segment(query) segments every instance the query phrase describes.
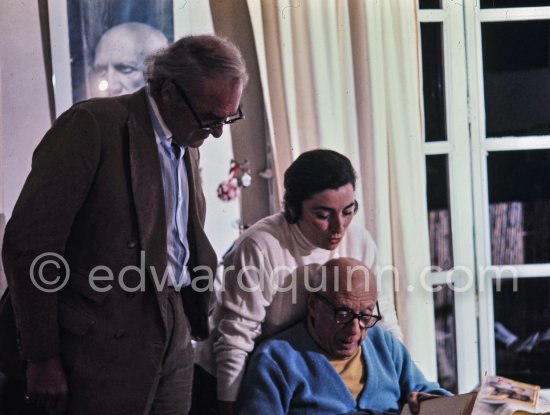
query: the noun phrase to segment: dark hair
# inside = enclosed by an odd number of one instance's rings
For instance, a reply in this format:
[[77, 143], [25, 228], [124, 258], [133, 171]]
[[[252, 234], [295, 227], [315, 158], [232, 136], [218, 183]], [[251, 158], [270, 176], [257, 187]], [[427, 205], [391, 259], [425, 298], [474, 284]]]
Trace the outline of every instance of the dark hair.
[[[286, 171], [284, 175], [284, 215], [286, 220], [290, 223], [295, 223], [301, 218], [303, 201], [308, 199], [316, 193], [329, 189], [336, 189], [350, 183], [355, 191], [356, 175], [349, 159], [341, 154], [331, 150], [319, 149], [302, 153], [290, 166]], [[358, 207], [356, 202], [355, 210]]]
[[248, 75], [244, 60], [239, 50], [230, 40], [214, 35], [192, 35], [181, 38], [168, 47], [146, 58], [146, 69], [144, 73], [145, 79], [150, 85], [153, 91], [158, 91], [166, 80], [176, 81], [180, 87], [191, 94], [199, 92], [203, 89], [205, 79], [233, 79], [237, 82], [242, 82], [243, 86], [248, 82]]

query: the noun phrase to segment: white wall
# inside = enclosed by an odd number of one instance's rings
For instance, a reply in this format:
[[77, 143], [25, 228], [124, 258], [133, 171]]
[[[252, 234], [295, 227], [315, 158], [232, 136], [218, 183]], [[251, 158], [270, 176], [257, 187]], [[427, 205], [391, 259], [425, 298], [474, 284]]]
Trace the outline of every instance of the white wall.
[[0, 155], [1, 159], [0, 174], [0, 213], [4, 213], [8, 219], [30, 169], [32, 152], [50, 125], [50, 119], [40, 29], [38, 2], [34, 0], [1, 0], [0, 5], [0, 25], [2, 32], [0, 39]]

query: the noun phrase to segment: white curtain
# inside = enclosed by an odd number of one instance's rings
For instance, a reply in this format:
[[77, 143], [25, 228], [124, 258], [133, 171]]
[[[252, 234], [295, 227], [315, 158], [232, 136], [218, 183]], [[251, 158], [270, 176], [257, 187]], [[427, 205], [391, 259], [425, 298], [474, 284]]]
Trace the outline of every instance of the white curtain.
[[385, 289], [396, 289], [398, 317], [405, 335], [405, 341], [415, 360], [429, 378], [436, 379], [435, 342], [428, 341], [434, 334], [433, 303], [431, 293], [421, 288], [422, 270], [430, 265], [426, 199], [425, 166], [422, 144], [421, 78], [418, 51], [419, 36], [416, 0], [304, 0], [299, 2], [284, 0], [248, 0], [258, 57], [274, 155], [275, 175], [280, 195], [282, 184], [282, 173], [295, 157], [304, 151], [315, 148], [328, 148], [341, 152], [350, 158], [360, 177], [357, 197], [362, 206], [358, 220], [363, 222], [376, 238], [380, 252], [380, 265], [395, 267], [398, 277], [394, 288], [390, 273], [383, 273]]

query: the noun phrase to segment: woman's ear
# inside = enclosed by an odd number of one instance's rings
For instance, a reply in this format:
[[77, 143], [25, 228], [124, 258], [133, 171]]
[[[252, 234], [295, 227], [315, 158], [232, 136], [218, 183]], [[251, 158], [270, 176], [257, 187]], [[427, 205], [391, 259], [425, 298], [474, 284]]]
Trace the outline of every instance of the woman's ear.
[[284, 214], [287, 221], [292, 224], [296, 223], [296, 214], [295, 209], [290, 206], [286, 203], [283, 204]]
[[294, 208], [290, 207], [288, 207], [288, 209], [289, 215], [293, 223], [296, 222], [296, 213]]

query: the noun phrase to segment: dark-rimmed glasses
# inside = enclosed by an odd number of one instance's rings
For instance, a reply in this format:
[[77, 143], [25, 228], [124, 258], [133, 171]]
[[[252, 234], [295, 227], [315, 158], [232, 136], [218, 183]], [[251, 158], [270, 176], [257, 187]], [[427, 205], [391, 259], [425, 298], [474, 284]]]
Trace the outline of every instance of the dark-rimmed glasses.
[[201, 120], [191, 104], [185, 92], [176, 82], [172, 82], [180, 92], [184, 101], [189, 108], [196, 120], [199, 125], [200, 129], [209, 132], [216, 128], [222, 127], [226, 125], [234, 123], [244, 118], [240, 105], [238, 108], [238, 112], [234, 115], [220, 121], [204, 122]]
[[333, 304], [325, 297], [318, 293], [315, 293], [315, 296], [321, 300], [325, 304], [331, 307], [334, 313], [334, 318], [336, 323], [341, 325], [345, 325], [349, 323], [353, 320], [357, 318], [360, 328], [364, 329], [373, 327], [376, 323], [382, 319], [380, 313], [378, 301], [376, 303], [376, 315], [372, 314], [356, 313], [348, 308], [338, 307]]

